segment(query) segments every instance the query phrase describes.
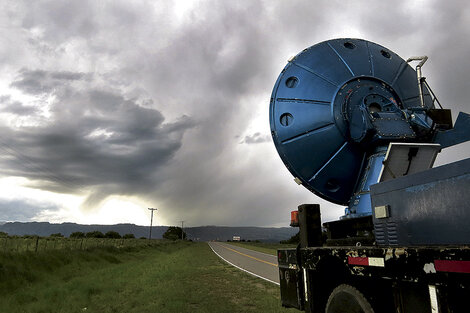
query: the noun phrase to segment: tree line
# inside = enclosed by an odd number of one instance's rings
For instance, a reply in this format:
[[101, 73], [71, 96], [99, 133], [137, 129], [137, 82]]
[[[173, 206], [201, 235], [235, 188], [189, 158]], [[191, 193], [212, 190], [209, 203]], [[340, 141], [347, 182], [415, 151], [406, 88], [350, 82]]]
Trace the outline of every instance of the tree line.
[[[88, 238], [100, 238], [123, 239], [133, 239], [136, 237], [131, 233], [125, 234], [122, 236], [117, 232], [112, 230], [105, 233], [97, 230], [85, 233], [78, 231], [70, 234], [69, 238], [79, 239]], [[187, 235], [180, 227], [169, 226], [167, 230], [162, 237], [165, 239], [171, 240], [186, 239]], [[65, 236], [60, 233], [53, 233], [48, 237], [59, 238], [64, 238]], [[0, 231], [0, 237], [8, 237], [8, 234]], [[39, 237], [34, 235], [24, 235], [23, 238], [28, 238]], [[146, 239], [146, 237], [140, 237], [140, 239]]]
[[[117, 231], [110, 231], [103, 233], [100, 231], [82, 232], [74, 232], [70, 234], [69, 238], [81, 239], [84, 238], [100, 238], [123, 239], [134, 239], [135, 237], [133, 233], [124, 234], [122, 237]], [[59, 238], [64, 238], [65, 236], [60, 233], [53, 233], [48, 237]], [[0, 237], [10, 237], [7, 232], [0, 232]], [[21, 237], [28, 238], [37, 237], [39, 236], [33, 235], [25, 235]], [[141, 239], [146, 239], [146, 237], [141, 237]]]

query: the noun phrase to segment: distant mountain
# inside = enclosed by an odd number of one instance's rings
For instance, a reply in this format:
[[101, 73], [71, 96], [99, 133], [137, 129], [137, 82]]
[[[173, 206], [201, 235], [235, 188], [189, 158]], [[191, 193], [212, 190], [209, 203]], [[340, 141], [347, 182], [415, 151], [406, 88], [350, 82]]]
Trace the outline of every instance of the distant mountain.
[[[45, 222], [8, 222], [4, 224], [0, 224], [0, 231], [8, 233], [10, 235], [31, 235], [48, 236], [54, 233], [60, 233], [67, 237], [74, 232], [83, 232], [85, 233], [97, 230], [105, 233], [112, 230], [117, 232], [122, 235], [130, 233], [134, 234], [136, 238], [149, 236], [149, 226], [140, 226], [133, 224], [95, 225], [86, 225], [71, 223], [66, 223], [56, 224]], [[235, 236], [239, 236], [243, 239], [248, 240], [258, 240], [266, 242], [277, 242], [288, 239], [292, 236], [297, 233], [298, 229], [287, 227], [280, 228], [252, 227], [236, 227], [214, 226], [203, 226], [201, 227], [189, 227], [184, 229], [189, 239], [202, 241], [217, 240], [225, 241]], [[163, 233], [167, 230], [168, 226], [152, 226], [152, 238], [162, 238]]]
[[214, 226], [204, 226], [200, 227], [184, 228], [189, 238], [198, 239], [202, 241], [217, 240], [225, 241], [229, 239], [231, 240], [233, 236], [239, 236], [243, 239], [248, 240], [259, 240], [265, 242], [277, 242], [288, 239], [297, 233], [298, 229], [290, 227], [277, 228], [271, 227], [272, 228], [262, 227], [236, 227]]

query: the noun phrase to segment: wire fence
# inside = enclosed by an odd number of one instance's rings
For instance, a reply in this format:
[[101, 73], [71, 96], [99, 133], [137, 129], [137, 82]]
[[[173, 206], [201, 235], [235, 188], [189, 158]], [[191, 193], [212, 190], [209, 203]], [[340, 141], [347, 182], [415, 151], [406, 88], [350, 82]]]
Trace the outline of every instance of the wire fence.
[[53, 250], [83, 250], [100, 247], [111, 247], [120, 248], [142, 246], [146, 245], [151, 246], [161, 244], [162, 240], [136, 239], [122, 239], [100, 238], [62, 238], [40, 237], [25, 238], [23, 237], [0, 237], [0, 252], [16, 252], [20, 253], [29, 251], [33, 252], [37, 252]]

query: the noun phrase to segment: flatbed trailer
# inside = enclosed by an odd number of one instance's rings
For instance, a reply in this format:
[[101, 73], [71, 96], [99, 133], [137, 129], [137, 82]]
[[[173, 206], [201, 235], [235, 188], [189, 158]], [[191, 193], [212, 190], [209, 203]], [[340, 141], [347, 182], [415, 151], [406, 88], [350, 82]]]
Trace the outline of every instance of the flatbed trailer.
[[[333, 312], [356, 312], [353, 308], [358, 305], [363, 307], [364, 312], [405, 313], [428, 312], [432, 313], [443, 312], [470, 312], [470, 248], [442, 246], [432, 247], [348, 247], [314, 247], [280, 250], [278, 256], [281, 294], [283, 306], [292, 307], [314, 313]], [[348, 311], [330, 307], [335, 304], [352, 309]], [[367, 311], [367, 303], [375, 311]], [[353, 292], [351, 298], [346, 295]], [[335, 293], [338, 299], [334, 301]]]
[[[292, 307], [314, 313], [333, 312], [356, 312], [345, 310], [355, 306], [362, 307], [357, 312], [414, 313], [419, 312], [437, 313], [441, 312], [470, 313], [470, 246], [463, 244], [470, 241], [470, 209], [470, 158], [371, 186], [371, 199], [375, 210], [374, 215], [350, 220], [325, 223], [327, 232], [322, 232], [319, 205], [301, 205], [298, 211], [301, 242], [297, 249], [278, 250], [278, 257], [282, 305]], [[356, 237], [347, 235], [357, 229], [367, 230], [368, 236]], [[451, 223], [441, 215], [451, 212], [454, 219]], [[387, 211], [384, 216], [383, 207]]]

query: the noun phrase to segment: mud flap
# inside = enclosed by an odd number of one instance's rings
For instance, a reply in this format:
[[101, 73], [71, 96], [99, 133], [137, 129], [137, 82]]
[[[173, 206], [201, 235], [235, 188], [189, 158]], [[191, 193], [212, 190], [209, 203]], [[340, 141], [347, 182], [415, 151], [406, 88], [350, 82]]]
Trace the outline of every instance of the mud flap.
[[302, 272], [296, 269], [286, 268], [279, 267], [279, 271], [280, 277], [280, 282], [281, 298], [282, 306], [295, 308], [303, 311], [304, 303], [304, 294], [303, 277]]

